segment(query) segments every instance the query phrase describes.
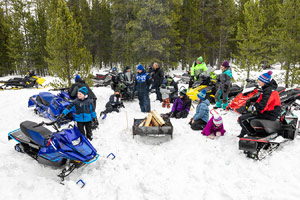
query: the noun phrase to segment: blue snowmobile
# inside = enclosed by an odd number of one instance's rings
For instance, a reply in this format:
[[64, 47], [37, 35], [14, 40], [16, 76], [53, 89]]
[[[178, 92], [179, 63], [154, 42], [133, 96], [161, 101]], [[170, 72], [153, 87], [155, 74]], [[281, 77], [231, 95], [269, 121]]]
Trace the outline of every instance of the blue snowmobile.
[[[19, 143], [15, 145], [15, 150], [18, 152], [27, 154], [39, 162], [39, 163], [59, 168], [65, 166], [61, 173], [57, 176], [61, 177], [61, 182], [76, 169], [88, 164], [95, 162], [98, 159], [99, 155], [95, 149], [85, 136], [83, 136], [77, 127], [70, 125], [69, 128], [60, 130], [58, 128], [58, 120], [48, 123], [43, 122], [38, 124], [31, 121], [25, 121], [20, 124], [20, 128], [7, 134], [9, 140], [13, 139]], [[42, 125], [52, 126], [57, 132], [52, 132]]]
[[[34, 112], [41, 115], [46, 118], [50, 119], [51, 121], [55, 121], [62, 112], [67, 106], [71, 104], [71, 102], [73, 99], [69, 96], [68, 91], [66, 91], [64, 87], [59, 94], [55, 95], [49, 92], [40, 92], [39, 94], [31, 96], [29, 99], [28, 103], [28, 107], [36, 106], [35, 107]], [[67, 123], [71, 121], [72, 121], [73, 117], [72, 113], [71, 113], [65, 117], [62, 121], [61, 123]]]

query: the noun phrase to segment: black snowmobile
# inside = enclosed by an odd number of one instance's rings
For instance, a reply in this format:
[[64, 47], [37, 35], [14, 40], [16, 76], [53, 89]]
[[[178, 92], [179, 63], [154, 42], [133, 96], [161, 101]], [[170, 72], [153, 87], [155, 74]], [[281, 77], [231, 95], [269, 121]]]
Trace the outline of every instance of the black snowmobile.
[[132, 72], [124, 72], [119, 74], [119, 83], [118, 88], [120, 92], [122, 99], [123, 100], [132, 101], [134, 99], [135, 95], [135, 78]]
[[287, 109], [282, 113], [280, 120], [274, 121], [262, 119], [255, 119], [250, 122], [251, 127], [256, 131], [256, 134], [249, 136], [241, 137], [239, 141], [239, 150], [241, 150], [250, 158], [258, 160], [262, 160], [263, 159], [277, 149], [281, 144], [295, 139], [296, 135], [297, 137], [299, 126], [297, 128], [298, 118], [291, 110], [291, 104], [285, 108]]

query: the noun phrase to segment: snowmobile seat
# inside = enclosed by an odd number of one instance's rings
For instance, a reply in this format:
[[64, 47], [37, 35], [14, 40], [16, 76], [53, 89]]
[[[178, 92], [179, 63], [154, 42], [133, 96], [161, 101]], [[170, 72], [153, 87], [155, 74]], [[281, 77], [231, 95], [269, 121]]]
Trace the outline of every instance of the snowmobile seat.
[[274, 121], [270, 120], [258, 119], [253, 119], [255, 120], [251, 120], [250, 125], [256, 130], [263, 130], [267, 133], [270, 134], [274, 133], [278, 133], [279, 132], [281, 128], [281, 124], [279, 120]]
[[51, 105], [50, 104], [50, 103], [55, 96], [56, 95], [51, 94], [53, 93], [45, 92], [41, 92], [37, 98], [37, 102], [38, 101], [43, 104], [47, 106]]
[[34, 127], [38, 124], [37, 123], [30, 121], [25, 121], [20, 124], [21, 131], [32, 141], [37, 144], [42, 145], [40, 146], [45, 146], [46, 141], [52, 134], [52, 132], [46, 128], [42, 126]]

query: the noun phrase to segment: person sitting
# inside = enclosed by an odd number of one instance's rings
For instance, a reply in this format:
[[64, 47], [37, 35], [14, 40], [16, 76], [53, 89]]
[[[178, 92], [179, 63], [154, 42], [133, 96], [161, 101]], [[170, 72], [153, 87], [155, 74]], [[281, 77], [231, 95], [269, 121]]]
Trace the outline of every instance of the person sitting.
[[218, 115], [213, 115], [215, 116], [212, 116], [203, 130], [202, 133], [204, 136], [208, 136], [210, 139], [214, 139], [217, 136], [224, 136], [225, 131], [226, 132], [224, 128], [223, 123], [222, 117]]
[[92, 122], [98, 126], [98, 122], [96, 117], [95, 108], [92, 100], [88, 98], [87, 93], [88, 95], [88, 89], [85, 87], [81, 87], [78, 91], [77, 98], [64, 110], [60, 116], [61, 119], [69, 113], [74, 111], [75, 115], [73, 117], [74, 121], [78, 122], [77, 123], [78, 128], [81, 133], [90, 140], [94, 139], [93, 138], [92, 131]]
[[104, 119], [105, 119], [107, 114], [113, 112], [113, 111], [118, 112], [119, 112], [119, 108], [121, 107], [125, 108], [125, 106], [124, 106], [122, 101], [121, 100], [121, 96], [119, 92], [117, 91], [115, 91], [113, 95], [110, 96], [109, 101], [108, 103], [107, 101], [105, 108], [106, 106], [106, 109], [100, 113], [100, 118], [103, 114], [104, 116], [101, 118]]
[[254, 97], [248, 100], [246, 104], [249, 106], [251, 102], [256, 102], [254, 105], [257, 114], [253, 113], [245, 114], [239, 117], [238, 121], [242, 129], [240, 135], [239, 133], [238, 137], [242, 137], [245, 135], [253, 135], [257, 132], [251, 127], [250, 122], [254, 119], [264, 119], [274, 121], [279, 120], [281, 111], [281, 102], [279, 94], [277, 90], [276, 90], [278, 86], [275, 80], [271, 78], [272, 72], [273, 71], [269, 71], [269, 72], [263, 74], [258, 77], [258, 83], [262, 88], [262, 92], [258, 97]]
[[86, 83], [85, 80], [81, 79], [80, 75], [77, 74], [75, 77], [75, 83], [73, 84], [72, 85], [69, 90], [69, 94], [72, 98], [76, 98], [79, 88], [86, 87], [88, 90], [87, 94], [89, 99], [92, 99], [93, 101], [93, 103], [96, 109], [96, 102], [97, 98], [96, 96], [90, 88]]
[[192, 103], [188, 96], [185, 94], [187, 93], [187, 89], [184, 89], [180, 91], [180, 96], [177, 98], [176, 99], [173, 105], [172, 110], [170, 114], [170, 117], [181, 118], [186, 118], [188, 115], [190, 110], [191, 104]]
[[198, 98], [199, 103], [196, 109], [196, 112], [193, 118], [191, 118], [190, 123], [192, 129], [195, 130], [202, 130], [207, 124], [209, 117], [209, 107], [210, 103], [208, 99], [204, 98], [206, 97], [206, 91], [204, 88], [203, 90], [199, 92], [197, 96]]

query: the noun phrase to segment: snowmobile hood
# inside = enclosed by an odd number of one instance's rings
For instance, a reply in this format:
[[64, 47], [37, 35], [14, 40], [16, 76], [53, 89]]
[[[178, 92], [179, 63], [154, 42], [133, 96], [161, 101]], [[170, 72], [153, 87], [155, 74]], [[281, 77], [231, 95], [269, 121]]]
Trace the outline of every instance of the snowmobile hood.
[[278, 86], [277, 82], [273, 79], [270, 81], [270, 83], [265, 84], [262, 88], [263, 90], [268, 87], [272, 87], [272, 89], [276, 90]]

